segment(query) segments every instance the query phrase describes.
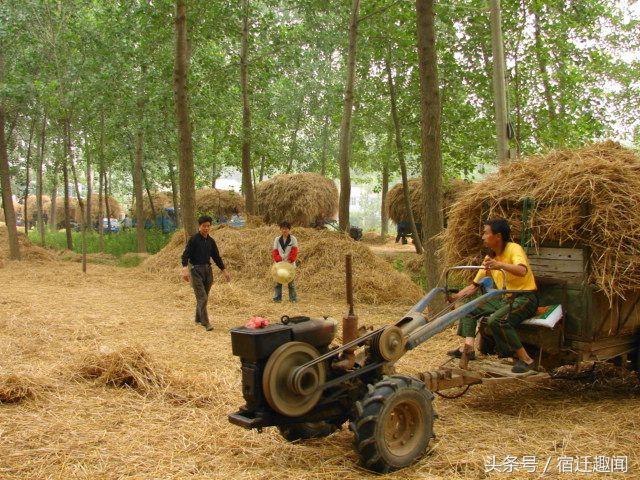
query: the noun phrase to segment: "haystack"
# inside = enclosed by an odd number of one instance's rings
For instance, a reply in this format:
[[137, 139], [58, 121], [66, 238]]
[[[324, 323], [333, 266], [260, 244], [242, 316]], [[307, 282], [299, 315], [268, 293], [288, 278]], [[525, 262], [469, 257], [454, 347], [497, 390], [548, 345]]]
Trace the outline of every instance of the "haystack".
[[[18, 231], [18, 241], [20, 249], [21, 259], [39, 262], [50, 262], [55, 260], [55, 255], [50, 251], [39, 246], [32, 244], [22, 231]], [[8, 233], [6, 227], [0, 227], [0, 260], [8, 259], [9, 253]]]
[[610, 298], [640, 288], [640, 158], [632, 151], [612, 141], [607, 141], [576, 150], [558, 150], [507, 164], [481, 182], [470, 185], [451, 209], [448, 228], [444, 233], [442, 254], [447, 265], [476, 263], [482, 246], [481, 235], [482, 221], [488, 217], [502, 217], [510, 221], [516, 242], [521, 240], [523, 211], [523, 201], [530, 198], [535, 203], [530, 207], [529, 226], [532, 246], [536, 247], [547, 243], [589, 248], [591, 253], [587, 281], [602, 290]]
[[[111, 196], [108, 196], [107, 199], [109, 207], [109, 214], [111, 218], [119, 219], [123, 215], [123, 210], [119, 202]], [[98, 220], [99, 212], [99, 194], [91, 194], [91, 221], [92, 223]], [[102, 210], [103, 218], [106, 218], [107, 212], [105, 198], [103, 195], [102, 200]], [[81, 215], [79, 207], [76, 212], [76, 220], [79, 224], [81, 220], [80, 215]], [[85, 209], [86, 207], [86, 200], [85, 202]]]
[[[21, 215], [22, 211], [22, 205], [19, 204], [17, 200], [14, 200], [13, 203], [15, 215], [17, 216]], [[0, 201], [0, 221], [4, 222], [5, 218], [4, 209]]]
[[[66, 217], [65, 218], [64, 202], [64, 197], [56, 197], [56, 220], [57, 224], [60, 228], [64, 228]], [[80, 214], [77, 199], [71, 197], [69, 199], [70, 221], [76, 221], [76, 218], [79, 218]]]
[[279, 175], [258, 184], [256, 190], [256, 199], [258, 212], [264, 219], [266, 224], [277, 224], [283, 221], [288, 221], [294, 226], [308, 227], [318, 222], [335, 219], [337, 214], [338, 204], [338, 190], [333, 181], [321, 175], [313, 173], [301, 173]]
[[[151, 192], [151, 198], [156, 215], [166, 208], [174, 208], [173, 198], [171, 192]], [[144, 194], [143, 199], [143, 213], [146, 220], [154, 220], [153, 213], [148, 195]], [[129, 213], [132, 218], [135, 218], [136, 211], [135, 202], [135, 198], [134, 200]]]
[[[35, 222], [37, 219], [37, 195], [28, 195], [26, 203], [27, 209], [27, 213], [30, 220]], [[50, 211], [51, 201], [50, 197], [46, 195], [42, 195], [43, 213], [44, 215], [48, 216]], [[25, 214], [25, 210], [24, 205], [21, 205], [21, 211], [24, 219]]]
[[225, 190], [207, 188], [195, 191], [196, 211], [201, 214], [207, 214], [217, 218], [223, 215], [228, 218], [235, 214], [240, 214], [244, 212], [245, 208], [245, 203], [244, 199], [239, 193], [229, 190]]
[[[389, 190], [386, 201], [386, 206], [389, 217], [396, 224], [402, 221], [409, 221], [409, 217], [404, 202], [404, 191], [402, 183], [398, 183]], [[410, 195], [410, 202], [415, 221], [419, 223], [424, 216], [425, 212], [422, 178], [408, 179]], [[459, 179], [453, 179], [444, 181], [443, 202], [444, 214], [446, 218], [452, 205], [458, 196], [472, 184], [467, 181]]]
[[[344, 255], [351, 252], [353, 256], [355, 298], [360, 302], [375, 304], [392, 304], [412, 302], [418, 299], [422, 293], [406, 274], [397, 272], [392, 266], [376, 255], [366, 246], [340, 233], [308, 228], [294, 228], [293, 233], [300, 243], [299, 267], [296, 276], [296, 283], [299, 291], [325, 294], [329, 297], [340, 299], [344, 297]], [[275, 237], [279, 235], [279, 229], [273, 225], [263, 227], [237, 229], [223, 226], [212, 231], [222, 256], [234, 279], [256, 284], [267, 291], [273, 286], [269, 273], [272, 262], [270, 251]], [[162, 251], [146, 260], [142, 266], [147, 270], [179, 280], [180, 257], [184, 248], [184, 231], [179, 231]]]

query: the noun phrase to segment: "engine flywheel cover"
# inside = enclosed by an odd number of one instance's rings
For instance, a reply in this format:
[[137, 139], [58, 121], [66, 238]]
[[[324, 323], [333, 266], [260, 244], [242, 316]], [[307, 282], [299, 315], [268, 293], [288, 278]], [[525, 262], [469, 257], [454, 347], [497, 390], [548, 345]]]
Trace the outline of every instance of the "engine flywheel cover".
[[305, 371], [294, 375], [298, 367], [318, 357], [319, 353], [312, 345], [302, 342], [289, 342], [282, 345], [272, 353], [265, 367], [262, 380], [265, 397], [269, 405], [280, 414], [292, 417], [302, 416], [307, 413], [316, 405], [322, 394], [322, 390], [317, 388], [325, 382], [326, 372], [324, 363], [320, 363], [310, 367]]

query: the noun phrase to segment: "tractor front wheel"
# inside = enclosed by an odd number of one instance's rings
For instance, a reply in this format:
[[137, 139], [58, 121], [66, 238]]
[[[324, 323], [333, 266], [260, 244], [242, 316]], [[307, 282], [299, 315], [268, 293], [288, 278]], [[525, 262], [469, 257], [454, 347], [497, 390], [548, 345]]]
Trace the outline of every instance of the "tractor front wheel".
[[434, 414], [432, 404], [433, 396], [423, 383], [410, 377], [394, 375], [368, 387], [368, 391], [362, 400], [356, 403], [356, 419], [350, 426], [355, 434], [355, 444], [363, 465], [370, 470], [382, 473], [403, 468], [413, 463], [423, 455], [430, 441], [434, 437], [433, 430]]

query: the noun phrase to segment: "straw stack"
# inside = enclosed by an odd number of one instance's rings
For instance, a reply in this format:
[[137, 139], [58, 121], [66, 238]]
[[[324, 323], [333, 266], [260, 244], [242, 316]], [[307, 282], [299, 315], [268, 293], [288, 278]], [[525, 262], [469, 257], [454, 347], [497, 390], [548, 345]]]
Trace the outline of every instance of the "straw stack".
[[300, 173], [279, 175], [258, 184], [256, 190], [256, 197], [258, 212], [267, 224], [277, 224], [283, 221], [288, 221], [293, 226], [307, 227], [319, 222], [336, 219], [338, 204], [338, 190], [333, 181], [321, 175], [314, 173]]
[[235, 214], [240, 214], [244, 212], [245, 208], [245, 203], [244, 199], [239, 193], [229, 190], [224, 190], [207, 188], [198, 190], [197, 189], [195, 198], [196, 204], [196, 211], [201, 214], [207, 214], [212, 216], [218, 218], [224, 215], [228, 218]]
[[[367, 246], [353, 240], [344, 234], [308, 228], [295, 228], [292, 233], [296, 236], [300, 244], [299, 265], [296, 276], [296, 283], [300, 292], [320, 292], [338, 298], [344, 297], [344, 255], [352, 252], [354, 269], [354, 295], [358, 301], [375, 304], [411, 302], [417, 300], [421, 294], [420, 288], [406, 275], [398, 272], [390, 265], [372, 252]], [[279, 230], [274, 225], [255, 228], [240, 228], [223, 227], [214, 229], [212, 235], [216, 241], [226, 266], [232, 271], [233, 277], [252, 282], [258, 287], [267, 289], [272, 286], [270, 271], [272, 262], [271, 251], [274, 239], [279, 235]], [[146, 270], [163, 274], [175, 279], [179, 277], [180, 259], [185, 243], [184, 231], [178, 231], [162, 251], [146, 260], [142, 265]]]
[[[27, 213], [31, 221], [35, 222], [37, 219], [37, 195], [28, 195], [26, 203], [27, 209]], [[45, 195], [42, 195], [43, 210], [43, 214], [48, 216], [51, 204], [51, 200], [49, 196]], [[20, 206], [23, 217], [25, 217], [25, 205]]]
[[[402, 221], [409, 221], [409, 217], [404, 202], [404, 191], [402, 183], [398, 183], [389, 190], [386, 201], [386, 206], [390, 219], [396, 224]], [[411, 208], [416, 222], [420, 223], [425, 214], [425, 204], [424, 200], [422, 178], [408, 179]], [[443, 197], [444, 203], [443, 205], [445, 217], [446, 218], [452, 205], [460, 194], [472, 184], [470, 182], [459, 179], [445, 180], [444, 187]]]
[[470, 185], [451, 209], [448, 227], [442, 236], [443, 244], [442, 255], [447, 265], [472, 263], [477, 261], [482, 245], [481, 237], [482, 221], [488, 217], [503, 217], [511, 222], [514, 240], [519, 241], [522, 229], [522, 201], [532, 199], [535, 203], [530, 213], [529, 227], [534, 247], [547, 243], [589, 247], [591, 254], [587, 281], [599, 287], [610, 299], [617, 295], [624, 296], [626, 291], [640, 289], [640, 158], [632, 151], [610, 140], [575, 150], [558, 150], [507, 164], [481, 182]]

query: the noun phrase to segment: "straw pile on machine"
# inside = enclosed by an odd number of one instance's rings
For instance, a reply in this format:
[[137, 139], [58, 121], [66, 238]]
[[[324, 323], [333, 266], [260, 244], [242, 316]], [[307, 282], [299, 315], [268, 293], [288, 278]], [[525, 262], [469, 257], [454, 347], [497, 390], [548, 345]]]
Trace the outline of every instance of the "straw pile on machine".
[[245, 210], [245, 203], [244, 199], [239, 193], [229, 190], [224, 190], [208, 188], [197, 190], [195, 194], [196, 211], [202, 214], [207, 214], [217, 218], [223, 215], [228, 218], [235, 214], [242, 214]]
[[256, 198], [258, 214], [262, 216], [266, 224], [277, 224], [283, 221], [288, 221], [293, 226], [307, 227], [336, 218], [338, 207], [338, 190], [333, 181], [321, 175], [314, 173], [299, 173], [278, 175], [268, 180], [259, 183], [256, 188]]
[[[293, 233], [300, 243], [299, 267], [296, 276], [296, 283], [299, 291], [321, 293], [339, 299], [344, 295], [344, 254], [353, 253], [354, 277], [354, 295], [359, 302], [376, 304], [412, 302], [420, 298], [421, 292], [408, 276], [394, 270], [392, 266], [374, 254], [367, 246], [353, 240], [344, 234], [308, 228], [295, 228]], [[279, 229], [273, 225], [264, 227], [238, 229], [227, 227], [214, 229], [212, 233], [227, 267], [232, 271], [233, 278], [256, 284], [260, 288], [269, 289], [273, 284], [269, 273], [272, 262], [271, 253], [274, 238], [279, 235]], [[184, 247], [184, 231], [179, 231], [162, 251], [146, 260], [142, 265], [146, 270], [163, 274], [178, 280], [180, 264], [179, 260]]]
[[[390, 189], [387, 195], [386, 206], [389, 217], [393, 222], [397, 224], [402, 221], [409, 221], [409, 217], [404, 202], [404, 190], [401, 182]], [[425, 206], [423, 194], [423, 189], [422, 178], [408, 179], [410, 195], [410, 202], [415, 221], [420, 223], [425, 214]], [[443, 206], [445, 218], [448, 217], [449, 211], [452, 205], [460, 194], [472, 184], [467, 181], [459, 179], [452, 179], [444, 182], [444, 204]]]
[[[32, 244], [22, 231], [18, 231], [18, 241], [20, 249], [21, 259], [40, 262], [48, 262], [56, 260], [54, 254], [50, 251], [39, 246]], [[0, 227], [0, 264], [9, 257], [9, 245], [7, 228], [3, 226], [4, 227]]]
[[[37, 219], [37, 195], [28, 195], [26, 203], [27, 211], [28, 216], [30, 221], [35, 222]], [[43, 210], [43, 214], [48, 217], [51, 204], [51, 200], [49, 196], [43, 194], [42, 197]], [[20, 206], [23, 218], [25, 217], [25, 204]]]
[[559, 150], [507, 164], [481, 182], [470, 185], [451, 209], [448, 228], [443, 235], [443, 257], [448, 265], [473, 263], [478, 261], [482, 245], [481, 237], [482, 221], [488, 217], [504, 217], [510, 222], [515, 240], [520, 242], [522, 233], [523, 201], [530, 198], [533, 202], [528, 215], [532, 247], [539, 246], [548, 242], [561, 245], [589, 247], [591, 252], [588, 282], [598, 287], [611, 299], [628, 291], [640, 288], [640, 158], [632, 151], [612, 141], [607, 141], [576, 150]]
[[[118, 219], [123, 215], [123, 210], [119, 202], [112, 196], [107, 197], [110, 218], [114, 218]], [[98, 220], [99, 210], [99, 194], [91, 194], [91, 221], [92, 223]], [[102, 213], [104, 218], [106, 218], [107, 212], [105, 198], [106, 197], [102, 196]], [[79, 207], [76, 212], [76, 220], [79, 224], [81, 220], [80, 215], [81, 215]], [[86, 207], [86, 200], [84, 206]]]

